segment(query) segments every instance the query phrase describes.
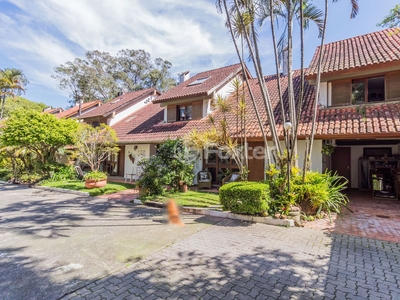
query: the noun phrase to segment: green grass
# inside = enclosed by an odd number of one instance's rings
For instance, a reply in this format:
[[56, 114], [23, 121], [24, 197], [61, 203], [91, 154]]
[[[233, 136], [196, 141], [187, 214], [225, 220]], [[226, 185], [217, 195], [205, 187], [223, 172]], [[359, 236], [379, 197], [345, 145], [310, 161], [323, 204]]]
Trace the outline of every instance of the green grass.
[[52, 187], [56, 188], [60, 188], [85, 192], [89, 192], [90, 196], [96, 196], [106, 194], [110, 194], [121, 191], [133, 188], [136, 186], [133, 184], [112, 182], [114, 183], [107, 183], [107, 185], [102, 188], [86, 189], [84, 181], [76, 180], [71, 180], [70, 181], [66, 181], [44, 182], [40, 184], [43, 186]]
[[147, 201], [167, 202], [170, 199], [174, 199], [180, 205], [194, 207], [207, 207], [215, 205], [220, 205], [219, 196], [217, 193], [192, 191], [189, 191], [185, 193], [178, 192], [174, 193], [166, 193], [165, 195], [156, 197], [143, 197], [142, 200]]

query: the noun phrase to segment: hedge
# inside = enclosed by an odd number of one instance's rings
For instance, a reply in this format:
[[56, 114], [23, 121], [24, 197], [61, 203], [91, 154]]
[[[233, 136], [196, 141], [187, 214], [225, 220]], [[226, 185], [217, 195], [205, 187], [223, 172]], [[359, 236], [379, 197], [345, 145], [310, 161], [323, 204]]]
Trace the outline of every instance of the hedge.
[[264, 214], [268, 210], [269, 206], [270, 199], [269, 192], [269, 187], [266, 183], [250, 182], [234, 182], [223, 185], [220, 189], [219, 192], [220, 201], [222, 205], [225, 210], [229, 210], [234, 213], [240, 213], [252, 215]]

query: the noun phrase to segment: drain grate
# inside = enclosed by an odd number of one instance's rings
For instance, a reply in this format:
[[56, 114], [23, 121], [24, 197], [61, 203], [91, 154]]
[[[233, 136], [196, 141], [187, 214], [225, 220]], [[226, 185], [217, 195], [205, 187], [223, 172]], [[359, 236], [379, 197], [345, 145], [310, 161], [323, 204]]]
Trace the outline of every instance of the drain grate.
[[384, 215], [376, 215], [376, 217], [388, 219], [391, 217]]

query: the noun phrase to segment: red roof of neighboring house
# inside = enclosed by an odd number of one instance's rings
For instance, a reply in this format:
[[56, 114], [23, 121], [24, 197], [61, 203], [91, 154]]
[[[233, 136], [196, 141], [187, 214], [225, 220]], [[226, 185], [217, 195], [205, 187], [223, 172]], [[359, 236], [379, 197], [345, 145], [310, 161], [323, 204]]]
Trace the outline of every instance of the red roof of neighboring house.
[[57, 114], [64, 111], [63, 110], [62, 108], [49, 108], [47, 109], [46, 109], [42, 112], [45, 113], [53, 114]]
[[[204, 95], [206, 96], [211, 94], [234, 77], [238, 73], [241, 71], [241, 64], [235, 64], [230, 66], [229, 66], [207, 71], [199, 73], [175, 87], [170, 89], [155, 100], [154, 103], [158, 103], [190, 96], [191, 97], [196, 96], [200, 96]], [[195, 84], [197, 80], [199, 80], [199, 84]]]
[[[327, 44], [324, 47], [324, 52], [322, 60], [322, 73], [334, 72], [359, 67], [361, 67], [400, 60], [400, 30], [397, 28], [392, 28], [355, 37]], [[317, 73], [318, 60], [320, 47], [318, 47], [310, 64], [307, 75], [316, 75]]]
[[[79, 111], [79, 105], [76, 105], [68, 109], [57, 114], [57, 117], [60, 118], [70, 118], [78, 115]], [[82, 114], [87, 110], [95, 107], [101, 105], [102, 102], [100, 100], [97, 100], [89, 102], [83, 103], [82, 102], [81, 111], [82, 109]]]
[[[319, 110], [316, 125], [316, 139], [361, 138], [383, 137], [381, 133], [396, 134], [400, 133], [400, 102], [388, 102], [367, 106], [365, 115], [356, 111], [359, 106], [339, 107], [333, 107]], [[150, 104], [112, 126], [116, 131], [121, 142], [155, 142], [182, 137], [194, 129], [200, 132], [212, 128], [207, 117], [200, 120], [185, 121], [170, 123], [163, 123], [164, 110], [159, 105]], [[310, 135], [313, 110], [313, 105], [315, 98], [314, 86], [310, 86], [306, 81], [303, 108], [299, 124], [299, 139]], [[283, 139], [283, 130], [276, 75], [264, 77], [274, 111], [279, 134]], [[246, 133], [248, 138], [262, 140], [261, 131], [248, 92], [246, 92]], [[268, 126], [266, 111], [259, 87], [258, 79], [252, 79], [250, 82], [265, 131], [268, 137], [272, 136]], [[240, 129], [236, 129], [237, 114], [232, 111], [227, 114], [227, 118], [231, 137], [240, 136]], [[295, 99], [298, 99], [300, 84], [300, 71], [294, 71], [294, 81]], [[281, 76], [282, 89], [284, 93], [285, 110], [288, 110], [287, 97], [287, 77]], [[222, 112], [216, 111], [212, 114], [217, 123], [222, 116]], [[237, 100], [232, 96], [228, 101], [234, 106]]]
[[154, 88], [145, 89], [131, 92], [119, 96], [113, 99], [99, 107], [81, 116], [81, 118], [87, 118], [101, 116], [105, 117], [111, 114], [116, 110], [128, 105], [133, 104], [142, 100], [146, 97], [152, 95], [155, 91], [158, 95], [161, 93]]

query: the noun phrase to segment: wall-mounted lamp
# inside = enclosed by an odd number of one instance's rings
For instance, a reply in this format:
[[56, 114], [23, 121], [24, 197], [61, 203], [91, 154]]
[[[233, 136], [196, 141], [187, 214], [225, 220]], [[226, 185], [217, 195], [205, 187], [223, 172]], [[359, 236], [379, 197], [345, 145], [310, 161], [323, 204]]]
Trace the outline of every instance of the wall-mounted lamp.
[[138, 147], [136, 144], [134, 147], [134, 151], [136, 151]]

